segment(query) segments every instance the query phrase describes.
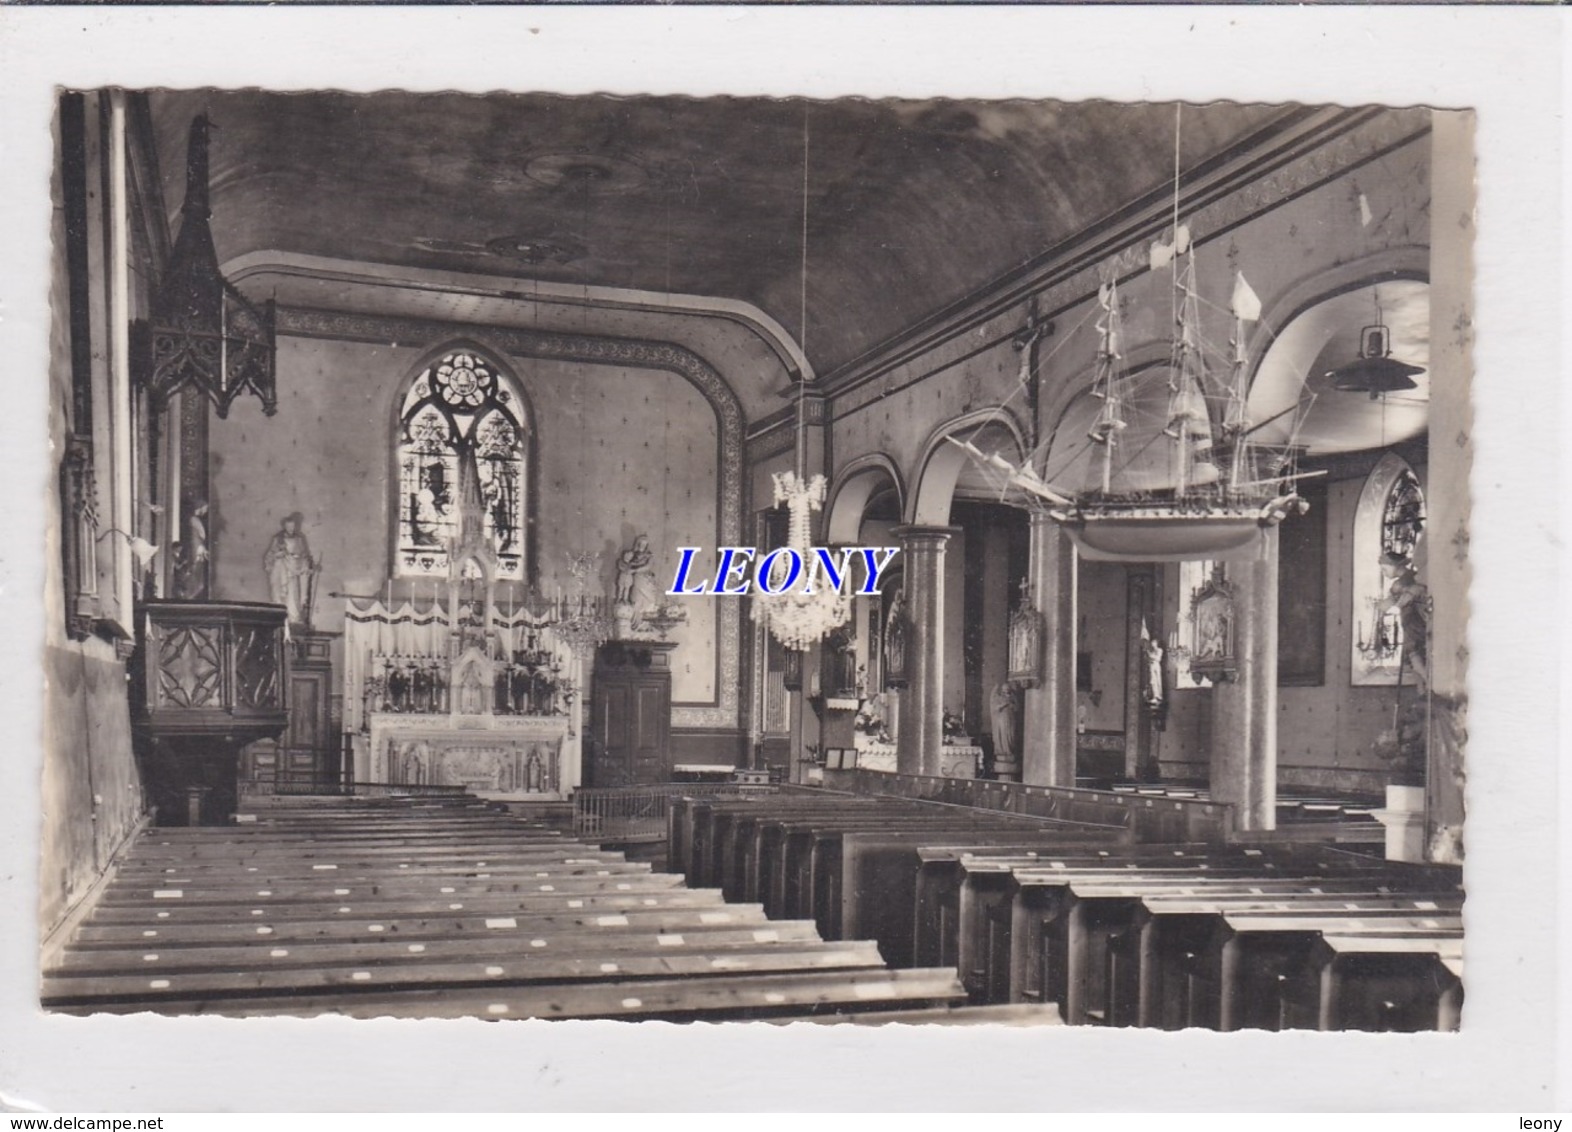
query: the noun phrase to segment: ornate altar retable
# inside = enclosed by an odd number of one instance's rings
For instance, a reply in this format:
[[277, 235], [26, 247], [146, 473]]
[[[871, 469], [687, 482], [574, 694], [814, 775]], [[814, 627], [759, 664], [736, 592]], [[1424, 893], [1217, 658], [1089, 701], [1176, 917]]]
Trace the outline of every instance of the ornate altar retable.
[[445, 601], [435, 594], [430, 602], [351, 601], [345, 611], [345, 726], [352, 736], [356, 781], [414, 786], [461, 786], [483, 796], [548, 800], [564, 797], [581, 782], [577, 657], [554, 630], [563, 613], [554, 607], [502, 609], [480, 594], [471, 602], [452, 592]]

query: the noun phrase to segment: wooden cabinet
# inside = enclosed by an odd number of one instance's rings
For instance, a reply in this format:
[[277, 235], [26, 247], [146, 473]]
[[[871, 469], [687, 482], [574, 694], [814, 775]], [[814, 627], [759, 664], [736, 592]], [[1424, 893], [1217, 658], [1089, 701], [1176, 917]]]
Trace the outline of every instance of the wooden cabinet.
[[676, 645], [664, 642], [614, 641], [600, 647], [594, 668], [589, 759], [586, 786], [600, 787], [658, 783], [672, 780], [672, 759], [670, 747], [671, 683], [670, 653]]

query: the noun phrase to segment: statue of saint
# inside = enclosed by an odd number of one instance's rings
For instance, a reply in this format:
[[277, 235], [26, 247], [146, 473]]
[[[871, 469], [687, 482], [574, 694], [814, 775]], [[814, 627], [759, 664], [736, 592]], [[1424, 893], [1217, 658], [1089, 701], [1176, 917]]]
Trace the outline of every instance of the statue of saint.
[[1016, 686], [1008, 680], [995, 686], [991, 696], [992, 734], [995, 763], [1013, 764], [1016, 760], [1018, 740], [1016, 716], [1019, 698]]
[[208, 597], [208, 575], [210, 556], [207, 527], [209, 506], [204, 500], [196, 504], [186, 518], [184, 539], [176, 549], [176, 569], [175, 588], [178, 596], [185, 599], [204, 600]]
[[617, 567], [616, 604], [633, 605], [636, 615], [652, 609], [656, 606], [653, 572], [650, 568], [653, 557], [647, 535], [641, 534], [636, 537], [632, 546], [622, 552], [619, 557]]
[[302, 515], [295, 511], [283, 519], [279, 530], [272, 538], [264, 556], [264, 566], [267, 571], [271, 601], [287, 608], [289, 623], [310, 626], [313, 617], [314, 580], [317, 564], [311, 553], [307, 539], [301, 531]]
[[884, 632], [885, 683], [890, 686], [903, 686], [908, 682], [907, 663], [907, 627], [905, 613], [904, 590], [897, 590], [889, 609]]
[[1402, 631], [1403, 662], [1415, 673], [1418, 688], [1428, 688], [1428, 643], [1431, 602], [1428, 589], [1420, 580], [1410, 560], [1394, 552], [1387, 552], [1381, 556], [1381, 573], [1388, 583], [1388, 590], [1378, 612], [1397, 611]]

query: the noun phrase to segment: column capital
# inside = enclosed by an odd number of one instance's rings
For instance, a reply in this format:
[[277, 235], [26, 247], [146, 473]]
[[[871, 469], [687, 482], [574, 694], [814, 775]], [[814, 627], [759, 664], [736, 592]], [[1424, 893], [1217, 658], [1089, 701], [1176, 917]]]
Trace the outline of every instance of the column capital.
[[954, 526], [938, 526], [913, 524], [899, 526], [892, 529], [891, 534], [899, 540], [904, 548], [921, 547], [925, 544], [935, 549], [943, 547], [952, 536], [961, 533], [962, 528]]

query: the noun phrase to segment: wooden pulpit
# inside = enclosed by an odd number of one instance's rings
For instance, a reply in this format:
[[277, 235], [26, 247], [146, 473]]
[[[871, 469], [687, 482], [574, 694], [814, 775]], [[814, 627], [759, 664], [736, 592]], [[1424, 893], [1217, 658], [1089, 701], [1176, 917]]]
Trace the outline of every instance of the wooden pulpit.
[[140, 606], [138, 643], [131, 667], [132, 732], [146, 788], [159, 825], [211, 825], [228, 823], [237, 805], [240, 749], [261, 738], [278, 738], [289, 722], [284, 631], [286, 612], [283, 606], [255, 603], [188, 601], [150, 601]]

